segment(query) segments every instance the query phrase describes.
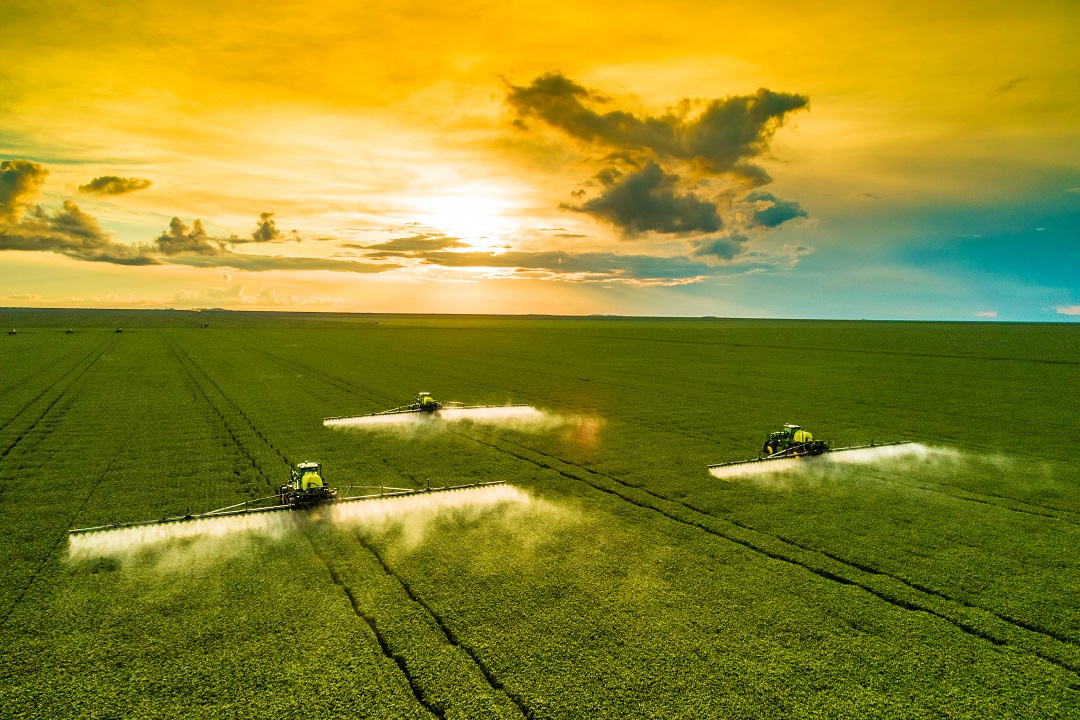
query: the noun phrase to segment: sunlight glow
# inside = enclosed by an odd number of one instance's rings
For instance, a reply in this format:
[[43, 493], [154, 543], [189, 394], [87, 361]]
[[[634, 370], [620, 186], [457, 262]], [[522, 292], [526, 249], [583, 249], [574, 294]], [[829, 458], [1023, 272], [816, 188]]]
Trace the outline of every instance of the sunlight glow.
[[474, 249], [486, 250], [501, 242], [504, 235], [518, 228], [518, 223], [507, 215], [512, 206], [509, 201], [499, 196], [499, 191], [488, 188], [477, 188], [472, 191], [433, 197], [418, 198], [415, 202], [415, 211], [423, 224], [468, 243]]

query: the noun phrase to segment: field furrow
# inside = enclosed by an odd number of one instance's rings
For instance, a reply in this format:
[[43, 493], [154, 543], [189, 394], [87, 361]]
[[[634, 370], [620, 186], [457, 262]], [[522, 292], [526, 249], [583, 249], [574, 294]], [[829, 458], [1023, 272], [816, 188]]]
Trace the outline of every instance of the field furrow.
[[[0, 431], [0, 438], [7, 434], [8, 439], [0, 441], [4, 446], [0, 453], [0, 460], [7, 456], [25, 437], [29, 435], [82, 377], [102, 356], [112, 343], [106, 341], [94, 349], [66, 372], [54, 383], [48, 385], [23, 406], [8, 420]], [[24, 415], [29, 416], [29, 420], [24, 419]]]
[[[289, 458], [262, 432], [240, 404], [223, 391], [220, 384], [202, 368], [183, 350], [177, 347], [175, 341], [169, 343], [187, 373], [201, 387], [207, 384], [212, 391], [203, 393], [203, 397], [216, 407], [222, 423], [231, 428], [242, 425], [240, 430], [230, 429], [230, 436], [250, 459], [259, 453], [249, 450], [248, 446], [261, 444], [273, 452], [288, 466], [292, 464]], [[384, 653], [398, 664], [419, 699], [428, 710], [440, 717], [447, 717], [446, 712], [440, 705], [456, 708], [449, 716], [465, 718], [476, 716], [475, 712], [464, 712], [456, 706], [462, 701], [458, 698], [444, 699], [440, 702], [426, 701], [424, 684], [418, 685], [402, 656], [388, 641], [378, 626], [378, 613], [373, 614], [363, 611], [351, 589], [342, 580], [334, 564], [313, 542], [313, 547], [326, 567], [334, 583], [343, 589], [358, 616], [369, 625]], [[377, 560], [384, 574], [400, 585], [410, 602], [418, 606], [430, 621], [438, 627], [446, 642], [462, 651], [467, 659], [476, 666], [480, 674], [489, 684], [489, 694], [500, 693], [504, 699], [501, 705], [517, 706], [500, 684], [483, 665], [473, 650], [458, 641], [426, 603], [408, 586], [407, 582], [393, 572], [370, 544], [361, 543]], [[417, 660], [422, 663], [430, 663], [431, 659], [420, 655]], [[498, 717], [515, 717], [500, 710]], [[521, 717], [523, 710], [518, 706], [516, 716]], [[231, 427], [225, 413], [234, 419]], [[397, 474], [404, 472], [394, 468], [390, 469]], [[493, 708], [488, 708], [484, 714], [489, 714]], [[427, 684], [433, 683], [429, 677]]]
[[[879, 568], [870, 562], [847, 560], [838, 553], [800, 543], [786, 535], [772, 533], [773, 537], [792, 545], [820, 553], [859, 572], [886, 577], [920, 594], [927, 593], [966, 608], [985, 612], [1017, 628], [1037, 633], [1067, 644], [1074, 644], [1075, 636], [1024, 618], [1015, 612], [1002, 612], [978, 597], [974, 601], [957, 596], [944, 590], [930, 590], [930, 583]], [[369, 399], [373, 396], [355, 384], [341, 378], [329, 377], [324, 372], [314, 371], [308, 366], [293, 361], [288, 366], [319, 378], [354, 395]], [[652, 496], [673, 502], [681, 502], [663, 493], [657, 493], [644, 484], [618, 479], [620, 485], [642, 489]], [[755, 527], [739, 521], [730, 514], [716, 514], [682, 501], [682, 504], [691, 510], [717, 516], [751, 530]], [[599, 472], [593, 469], [559, 458], [587, 472]], [[601, 473], [614, 480], [612, 473]], [[533, 451], [539, 452], [530, 446]], [[1015, 508], [1005, 507], [1010, 510]]]
[[[856, 564], [829, 553], [798, 544], [781, 536], [757, 530], [742, 523], [710, 514], [682, 501], [672, 499], [650, 490], [630, 485], [612, 476], [565, 463], [551, 456], [532, 457], [529, 449], [519, 446], [517, 450], [502, 450], [519, 459], [556, 472], [565, 477], [583, 482], [602, 492], [616, 496], [638, 507], [654, 511], [671, 520], [688, 525], [748, 548], [771, 559], [790, 563], [829, 581], [856, 586], [881, 600], [906, 610], [927, 613], [953, 625], [964, 632], [997, 645], [1013, 644], [1019, 649], [1032, 653], [1068, 671], [1080, 674], [1080, 645], [1046, 631], [1022, 624], [974, 605], [959, 602], [939, 592], [929, 591], [903, 579], [869, 567]], [[1017, 634], [1017, 630], [1033, 632], [1057, 643], [1029, 639]], [[505, 442], [494, 438], [488, 445], [498, 450]], [[937, 598], [955, 607], [942, 607]], [[984, 616], [989, 616], [1002, 622], [994, 623]], [[1013, 626], [1010, 631], [1001, 624]]]
[[[1080, 334], [1057, 327], [692, 320], [363, 316], [311, 314], [64, 311], [50, 322], [79, 327], [75, 336], [28, 327], [1, 349], [0, 457], [0, 704], [12, 717], [338, 717], [538, 720], [695, 717], [1072, 718], [1080, 711], [1080, 488], [1069, 398], [1080, 392]], [[272, 494], [299, 460], [322, 462], [325, 479], [340, 490], [507, 482], [491, 495], [469, 491], [160, 526], [152, 524], [64, 546], [68, 528], [180, 516]], [[755, 455], [765, 431], [794, 420], [835, 445], [896, 438], [926, 442], [927, 454], [860, 465], [804, 464], [788, 472], [719, 479], [705, 471], [709, 463]], [[406, 403], [419, 391], [472, 404], [528, 403], [540, 412], [536, 425], [429, 417], [376, 430], [326, 428], [323, 417], [367, 413]]]

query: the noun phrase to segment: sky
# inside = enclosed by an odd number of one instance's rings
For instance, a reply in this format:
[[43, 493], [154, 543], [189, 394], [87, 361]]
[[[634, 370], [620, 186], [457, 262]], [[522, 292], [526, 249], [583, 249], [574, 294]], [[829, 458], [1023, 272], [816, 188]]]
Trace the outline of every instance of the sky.
[[1080, 315], [1080, 2], [952, 2], [688, 2], [308, 2], [5, 0], [0, 12], [5, 61], [0, 66], [0, 306], [615, 315], [1075, 322]]

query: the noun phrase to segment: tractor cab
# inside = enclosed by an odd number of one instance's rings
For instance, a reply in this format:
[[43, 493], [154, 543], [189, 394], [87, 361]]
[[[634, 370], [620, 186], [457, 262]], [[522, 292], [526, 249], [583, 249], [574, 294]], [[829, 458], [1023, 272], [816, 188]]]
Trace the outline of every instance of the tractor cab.
[[814, 441], [811, 433], [804, 430], [799, 425], [785, 424], [781, 430], [772, 432], [762, 446], [762, 455], [768, 457], [779, 455], [783, 456], [792, 455], [816, 455], [828, 451], [828, 444], [822, 441]]
[[336, 496], [336, 490], [330, 487], [323, 478], [321, 463], [313, 462], [301, 462], [291, 472], [290, 481], [279, 488], [279, 496], [280, 504], [294, 505], [299, 504], [307, 504], [330, 500]]
[[439, 403], [433, 398], [429, 392], [421, 392], [417, 394], [416, 403], [420, 411], [433, 412], [439, 408]]

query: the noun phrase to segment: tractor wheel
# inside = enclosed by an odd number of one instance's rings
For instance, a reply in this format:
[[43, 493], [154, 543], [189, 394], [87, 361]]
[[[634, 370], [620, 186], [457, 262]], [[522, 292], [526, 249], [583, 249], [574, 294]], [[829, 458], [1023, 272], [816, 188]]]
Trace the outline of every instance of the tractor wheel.
[[775, 450], [773, 446], [768, 443], [765, 443], [762, 448], [762, 453], [767, 456], [774, 454]]

